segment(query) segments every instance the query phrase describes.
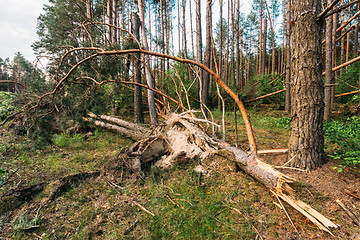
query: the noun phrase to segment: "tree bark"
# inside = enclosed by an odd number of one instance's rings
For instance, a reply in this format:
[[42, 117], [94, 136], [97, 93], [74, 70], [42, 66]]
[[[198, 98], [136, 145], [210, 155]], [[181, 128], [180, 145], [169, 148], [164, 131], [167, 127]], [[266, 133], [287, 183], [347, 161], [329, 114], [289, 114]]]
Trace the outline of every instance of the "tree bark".
[[[144, 0], [138, 0], [139, 15], [140, 19], [141, 27], [142, 43], [145, 50], [149, 49], [147, 41], [147, 38], [145, 28], [145, 11]], [[158, 123], [157, 113], [156, 110], [155, 105], [154, 92], [153, 91], [148, 89], [147, 91], [148, 95], [148, 103], [150, 115], [151, 124], [154, 128]], [[147, 84], [150, 88], [154, 88], [155, 84], [154, 85], [154, 80], [150, 71], [148, 68], [145, 68], [145, 71]], [[149, 57], [150, 56], [144, 55], [143, 59], [146, 64], [148, 63]]]
[[321, 38], [321, 22], [315, 20], [320, 11], [321, 0], [311, 0], [309, 1], [293, 1], [293, 21], [294, 25], [292, 33], [292, 59], [291, 66], [292, 70], [291, 79], [291, 117], [289, 147], [289, 158], [292, 159], [291, 166], [306, 169], [314, 169], [323, 163], [324, 151], [323, 120], [324, 102], [324, 97], [322, 77]]
[[[333, 21], [332, 17], [328, 17], [327, 19], [326, 17], [326, 27], [325, 32], [326, 30], [325, 41], [325, 90], [324, 101], [325, 105], [324, 114], [324, 120], [329, 121], [330, 119], [332, 102], [332, 90], [333, 86], [331, 85], [333, 81], [332, 60], [333, 53], [332, 48], [332, 37]], [[328, 0], [328, 4], [332, 4], [332, 0]]]

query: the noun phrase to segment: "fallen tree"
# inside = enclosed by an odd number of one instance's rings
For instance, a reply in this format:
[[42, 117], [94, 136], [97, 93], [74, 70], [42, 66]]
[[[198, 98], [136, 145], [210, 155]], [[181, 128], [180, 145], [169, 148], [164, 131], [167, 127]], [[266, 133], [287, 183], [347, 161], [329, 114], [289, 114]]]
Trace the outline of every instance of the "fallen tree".
[[[130, 147], [122, 152], [118, 157], [120, 159], [130, 159], [129, 164], [132, 169], [137, 171], [143, 176], [142, 169], [143, 165], [151, 162], [159, 167], [166, 168], [173, 166], [176, 161], [198, 158], [202, 160], [206, 158], [220, 150], [227, 151], [231, 156], [229, 160], [235, 162], [241, 169], [268, 188], [276, 197], [286, 202], [306, 217], [320, 229], [332, 234], [329, 229], [338, 227], [325, 217], [305, 203], [297, 199], [294, 191], [290, 185], [296, 180], [287, 176], [276, 170], [270, 165], [261, 160], [255, 152], [249, 154], [242, 150], [234, 147], [227, 143], [210, 137], [202, 128], [199, 122], [202, 121], [185, 112], [186, 113], [178, 114], [173, 113], [167, 116], [165, 123], [152, 131], [146, 128], [138, 126], [116, 118], [107, 116], [97, 116], [91, 113], [87, 115], [92, 118], [83, 118], [88, 121], [92, 121], [97, 125], [120, 133], [137, 141]], [[208, 166], [203, 165], [203, 160], [195, 170], [206, 174], [206, 170]], [[138, 137], [140, 134], [143, 136], [139, 141]], [[137, 130], [139, 134], [134, 134]]]

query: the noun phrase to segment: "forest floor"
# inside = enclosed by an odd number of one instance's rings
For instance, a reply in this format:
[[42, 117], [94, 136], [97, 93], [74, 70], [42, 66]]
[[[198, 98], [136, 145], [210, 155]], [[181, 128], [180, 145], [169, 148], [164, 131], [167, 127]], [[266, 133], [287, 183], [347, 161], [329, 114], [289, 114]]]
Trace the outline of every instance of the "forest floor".
[[[342, 227], [332, 230], [334, 237], [319, 230], [304, 217], [287, 205], [284, 206], [296, 229], [292, 225], [278, 200], [262, 185], [230, 163], [221, 152], [205, 160], [211, 168], [209, 174], [203, 176], [193, 170], [199, 160], [180, 162], [171, 169], [161, 169], [149, 165], [145, 172], [145, 178], [133, 177], [125, 172], [123, 167], [115, 162], [116, 155], [124, 148], [129, 146], [133, 142], [114, 133], [99, 129], [89, 133], [70, 135], [57, 135], [54, 139], [54, 144], [40, 148], [28, 139], [1, 131], [0, 150], [0, 169], [7, 170], [10, 177], [8, 182], [0, 188], [0, 239], [356, 239], [360, 240], [360, 230], [339, 206], [335, 201], [339, 199], [355, 215], [360, 216], [360, 201], [346, 194], [345, 190], [360, 196], [360, 170], [346, 168], [340, 173], [334, 168], [340, 164], [339, 160], [330, 159], [320, 168], [311, 172], [304, 172], [288, 169], [278, 169], [299, 180], [294, 186], [300, 199], [309, 204], [322, 214]], [[259, 150], [287, 147], [289, 129], [285, 128], [286, 114], [280, 111], [249, 111]], [[44, 194], [35, 195], [20, 204], [3, 197], [15, 187], [36, 185], [43, 182], [50, 183], [62, 177], [84, 172], [92, 173], [97, 170], [101, 170], [106, 173], [69, 184], [45, 203], [40, 201]], [[235, 133], [233, 113], [227, 113], [226, 120], [228, 134], [227, 142], [235, 145]], [[238, 115], [238, 146], [246, 151], [248, 144], [242, 121]], [[285, 154], [263, 156], [264, 160], [273, 166], [282, 166], [287, 160]]]

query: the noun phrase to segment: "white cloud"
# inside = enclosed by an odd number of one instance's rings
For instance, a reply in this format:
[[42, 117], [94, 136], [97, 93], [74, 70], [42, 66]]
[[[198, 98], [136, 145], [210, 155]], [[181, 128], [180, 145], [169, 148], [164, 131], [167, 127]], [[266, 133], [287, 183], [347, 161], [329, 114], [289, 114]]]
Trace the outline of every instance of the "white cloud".
[[0, 0], [1, 9], [0, 10], [0, 57], [4, 58], [8, 57], [13, 58], [15, 52], [21, 52], [29, 61], [33, 61], [35, 57], [32, 50], [31, 45], [37, 38], [36, 30], [37, 22], [37, 18], [43, 11], [43, 4], [47, 4], [48, 0], [13, 0], [9, 1], [5, 0]]

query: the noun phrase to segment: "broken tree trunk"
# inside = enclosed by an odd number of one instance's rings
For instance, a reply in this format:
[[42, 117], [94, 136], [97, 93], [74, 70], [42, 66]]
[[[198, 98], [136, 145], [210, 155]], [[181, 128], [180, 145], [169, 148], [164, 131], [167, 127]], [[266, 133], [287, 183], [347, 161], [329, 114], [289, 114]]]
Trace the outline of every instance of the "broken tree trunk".
[[[199, 124], [200, 120], [193, 117], [189, 114], [178, 114], [172, 113], [168, 118], [163, 126], [157, 128], [153, 134], [142, 134], [143, 138], [139, 141], [135, 143], [123, 153], [127, 156], [133, 159], [132, 165], [132, 169], [136, 169], [141, 172], [142, 164], [152, 161], [159, 167], [169, 167], [173, 166], [175, 162], [184, 159], [190, 159], [199, 158], [202, 160], [221, 149], [229, 152], [234, 156], [230, 160], [234, 162], [243, 170], [265, 186], [272, 192], [284, 201], [297, 210], [311, 221], [320, 229], [331, 233], [329, 228], [336, 228], [337, 226], [305, 203], [296, 199], [294, 191], [289, 184], [296, 180], [287, 176], [276, 170], [270, 165], [261, 160], [254, 151], [250, 154], [227, 143], [212, 138], [203, 130]], [[97, 120], [103, 124], [96, 124], [105, 127], [109, 125], [115, 126], [114, 118], [108, 118], [100, 116], [102, 120], [111, 122], [111, 124]], [[121, 133], [137, 140], [140, 134], [133, 134], [136, 128], [133, 128], [128, 131], [122, 131]], [[147, 129], [142, 129], [147, 133], [152, 132]], [[120, 124], [124, 129], [125, 124]], [[110, 130], [115, 130], [111, 126]], [[132, 124], [127, 125], [132, 127]]]

